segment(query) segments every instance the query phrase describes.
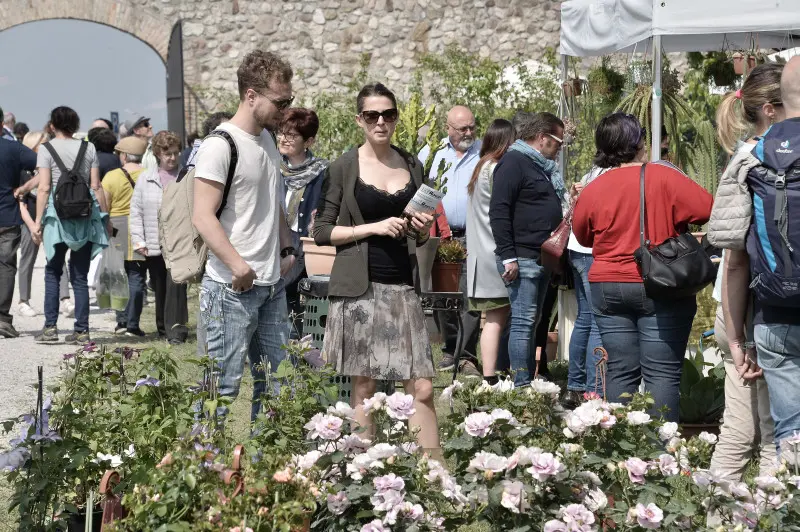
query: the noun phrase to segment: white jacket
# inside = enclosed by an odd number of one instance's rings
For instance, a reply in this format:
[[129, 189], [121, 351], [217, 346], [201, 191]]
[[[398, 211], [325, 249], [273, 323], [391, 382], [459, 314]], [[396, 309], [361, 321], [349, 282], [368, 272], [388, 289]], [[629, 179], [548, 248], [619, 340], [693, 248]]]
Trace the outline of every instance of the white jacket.
[[718, 187], [708, 226], [707, 238], [712, 245], [724, 249], [745, 250], [746, 236], [751, 224], [752, 208], [752, 200], [746, 180], [748, 174], [751, 169], [762, 163], [752, 155], [750, 149], [741, 149], [735, 154], [723, 174]]
[[157, 169], [148, 169], [143, 172], [138, 179], [130, 206], [129, 228], [131, 243], [134, 250], [145, 246], [148, 251], [148, 256], [161, 256], [159, 237], [159, 212], [162, 202], [163, 190]]

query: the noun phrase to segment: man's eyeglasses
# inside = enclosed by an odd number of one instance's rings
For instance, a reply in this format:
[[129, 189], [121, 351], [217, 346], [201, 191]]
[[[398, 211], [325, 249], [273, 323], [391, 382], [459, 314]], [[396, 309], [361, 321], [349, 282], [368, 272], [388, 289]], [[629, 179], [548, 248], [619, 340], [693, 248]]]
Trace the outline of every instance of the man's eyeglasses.
[[274, 99], [261, 93], [254, 91], [258, 94], [262, 96], [271, 102], [279, 110], [284, 110], [290, 107], [294, 100], [294, 95], [288, 98], [282, 99]]
[[451, 124], [448, 123], [448, 126], [458, 132], [462, 134], [465, 134], [470, 131], [473, 132], [477, 131], [476, 130], [476, 124], [473, 124], [462, 127], [456, 127]]
[[377, 123], [382, 116], [385, 123], [393, 123], [397, 121], [399, 114], [397, 108], [393, 108], [382, 111], [371, 110], [363, 111], [360, 114], [362, 118], [366, 123], [371, 125]]
[[556, 136], [548, 133], [547, 136], [548, 136], [554, 140], [560, 145], [563, 145], [564, 141], [563, 139]]

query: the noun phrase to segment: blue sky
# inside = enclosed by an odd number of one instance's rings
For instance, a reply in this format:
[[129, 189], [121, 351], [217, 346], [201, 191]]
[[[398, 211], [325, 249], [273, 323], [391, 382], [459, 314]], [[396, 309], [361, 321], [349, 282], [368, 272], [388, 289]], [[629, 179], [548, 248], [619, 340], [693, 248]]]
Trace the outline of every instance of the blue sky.
[[81, 130], [86, 131], [94, 119], [100, 117], [108, 118], [111, 111], [118, 111], [120, 122], [143, 115], [151, 118], [155, 132], [166, 128], [166, 81], [165, 66], [156, 52], [139, 40], [121, 31], [97, 23], [69, 20], [48, 20], [21, 25], [0, 32], [0, 102], [0, 106], [6, 111], [14, 112], [18, 121], [27, 123], [32, 130], [40, 130], [47, 120], [50, 110], [60, 105], [67, 105], [75, 109], [81, 117]]

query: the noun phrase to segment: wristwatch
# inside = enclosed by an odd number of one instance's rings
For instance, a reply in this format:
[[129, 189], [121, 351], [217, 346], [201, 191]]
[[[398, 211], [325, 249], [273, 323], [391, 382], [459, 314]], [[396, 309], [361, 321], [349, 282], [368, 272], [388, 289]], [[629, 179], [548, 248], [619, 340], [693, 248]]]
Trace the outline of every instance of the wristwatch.
[[287, 257], [291, 255], [297, 257], [299, 256], [299, 253], [294, 247], [291, 246], [283, 248], [280, 252], [280, 258], [282, 259]]

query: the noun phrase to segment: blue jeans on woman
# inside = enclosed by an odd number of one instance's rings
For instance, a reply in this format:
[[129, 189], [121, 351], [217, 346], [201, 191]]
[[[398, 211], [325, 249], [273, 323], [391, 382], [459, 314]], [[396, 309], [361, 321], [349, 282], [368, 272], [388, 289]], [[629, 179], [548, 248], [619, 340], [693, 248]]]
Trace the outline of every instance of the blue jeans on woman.
[[[518, 262], [519, 270], [517, 278], [506, 285], [508, 290], [511, 306], [509, 349], [510, 369], [514, 376], [514, 383], [516, 387], [528, 385], [536, 363], [531, 351], [534, 332], [541, 316], [541, 311], [547, 291], [550, 275], [535, 259], [519, 258]], [[501, 260], [497, 259], [498, 272], [502, 274], [506, 270]]]
[[697, 306], [695, 297], [666, 301], [653, 300], [647, 297], [643, 283], [592, 282], [591, 289], [593, 306], [603, 345], [608, 352], [607, 397], [609, 401], [623, 400], [619, 396], [624, 393], [633, 394], [639, 390], [640, 381], [644, 380], [645, 390], [653, 395], [655, 402], [649, 414], [658, 416], [662, 407], [666, 406], [665, 420], [677, 422], [679, 418], [680, 383], [687, 344]]
[[602, 386], [596, 386], [596, 365], [601, 357], [595, 354], [595, 349], [603, 346], [592, 308], [591, 297], [591, 291], [588, 276], [589, 270], [593, 262], [593, 255], [569, 250], [569, 261], [573, 276], [578, 307], [578, 313], [574, 325], [569, 345], [569, 367], [567, 389], [573, 391], [602, 393]]
[[[88, 275], [91, 261], [92, 243], [90, 242], [78, 250], [71, 250], [69, 265], [69, 276], [73, 289], [75, 301], [74, 313], [75, 317], [74, 332], [87, 332], [89, 328], [89, 304]], [[60, 283], [63, 273], [66, 255], [69, 249], [65, 243], [59, 243], [54, 246], [54, 255], [47, 263], [45, 267], [45, 299], [44, 303], [45, 327], [56, 327], [59, 313], [60, 297]]]

